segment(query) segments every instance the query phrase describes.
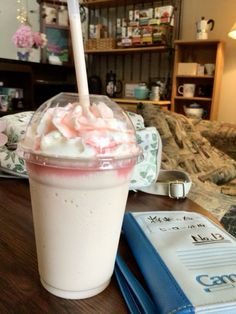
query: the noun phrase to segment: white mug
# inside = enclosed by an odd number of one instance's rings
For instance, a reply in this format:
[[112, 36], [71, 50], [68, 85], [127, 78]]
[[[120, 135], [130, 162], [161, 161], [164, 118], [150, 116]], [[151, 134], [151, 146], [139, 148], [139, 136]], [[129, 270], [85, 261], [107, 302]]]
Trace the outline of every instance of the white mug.
[[196, 84], [183, 84], [178, 87], [178, 93], [182, 95], [184, 96], [182, 97], [194, 97]]
[[205, 67], [207, 75], [211, 75], [210, 76], [214, 75], [215, 68], [215, 64], [214, 64], [208, 63], [210, 64], [205, 64]]

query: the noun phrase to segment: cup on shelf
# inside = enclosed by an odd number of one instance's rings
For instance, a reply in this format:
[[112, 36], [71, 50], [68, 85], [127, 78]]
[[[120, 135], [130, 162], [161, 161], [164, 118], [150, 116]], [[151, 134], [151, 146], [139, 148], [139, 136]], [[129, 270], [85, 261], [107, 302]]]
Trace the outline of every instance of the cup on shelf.
[[0, 111], [2, 112], [6, 112], [9, 108], [9, 103], [10, 105], [9, 100], [9, 99], [8, 95], [0, 95]]
[[195, 92], [196, 84], [183, 84], [178, 87], [178, 93], [184, 97], [194, 97]]
[[215, 64], [209, 63], [207, 64], [205, 64], [205, 68], [206, 72], [207, 75], [212, 76], [214, 75], [215, 68]]
[[152, 86], [150, 96], [150, 100], [155, 101], [159, 101], [160, 99], [160, 87], [158, 86]]

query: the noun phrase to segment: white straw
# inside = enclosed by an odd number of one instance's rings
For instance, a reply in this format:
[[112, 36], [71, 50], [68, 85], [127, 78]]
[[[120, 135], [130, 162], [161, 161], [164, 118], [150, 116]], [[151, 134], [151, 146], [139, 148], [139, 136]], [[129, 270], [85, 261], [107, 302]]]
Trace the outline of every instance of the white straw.
[[80, 16], [79, 0], [68, 0], [68, 10], [70, 22], [70, 26], [72, 42], [74, 59], [75, 68], [77, 84], [81, 106], [87, 111], [90, 104], [89, 101], [89, 92], [88, 87], [86, 67], [84, 49], [83, 45], [83, 41]]

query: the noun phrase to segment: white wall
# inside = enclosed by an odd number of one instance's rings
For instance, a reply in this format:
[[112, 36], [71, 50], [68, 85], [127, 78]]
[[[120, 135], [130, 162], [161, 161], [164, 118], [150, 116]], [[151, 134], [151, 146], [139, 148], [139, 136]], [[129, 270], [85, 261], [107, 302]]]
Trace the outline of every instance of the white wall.
[[[0, 57], [3, 58], [13, 59], [17, 59], [16, 48], [12, 41], [12, 36], [20, 25], [16, 18], [17, 14], [17, 0], [0, 0]], [[30, 23], [31, 23], [33, 31], [39, 31], [39, 6], [36, 0], [28, 0], [28, 7], [29, 15], [28, 13]], [[39, 61], [40, 57], [39, 56], [39, 49], [32, 56], [32, 61]], [[22, 3], [26, 4], [27, 1], [22, 0]], [[30, 12], [32, 9], [33, 13]]]
[[203, 16], [207, 19], [215, 19], [215, 26], [213, 31], [209, 33], [209, 39], [219, 39], [225, 41], [225, 61], [221, 87], [219, 109], [218, 120], [232, 123], [236, 123], [236, 41], [228, 37], [227, 34], [236, 20], [236, 0], [183, 0], [183, 21], [181, 29], [181, 39], [186, 40], [194, 40], [196, 32], [195, 26], [195, 22]]

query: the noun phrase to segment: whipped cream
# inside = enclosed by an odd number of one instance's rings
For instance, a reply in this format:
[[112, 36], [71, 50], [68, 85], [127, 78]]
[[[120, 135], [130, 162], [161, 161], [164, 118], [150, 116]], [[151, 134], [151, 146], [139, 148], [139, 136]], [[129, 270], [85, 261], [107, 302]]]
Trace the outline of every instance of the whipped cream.
[[100, 101], [91, 105], [84, 114], [84, 110], [78, 102], [70, 103], [63, 107], [58, 106], [49, 108], [38, 118], [32, 120], [27, 130], [25, 139], [23, 145], [23, 149], [39, 154], [60, 157], [68, 157], [72, 158], [79, 157], [83, 158], [104, 157], [119, 157], [134, 156], [139, 154], [139, 149], [136, 142], [136, 137], [134, 129], [128, 117], [124, 114], [117, 119], [112, 109], [104, 103]]

